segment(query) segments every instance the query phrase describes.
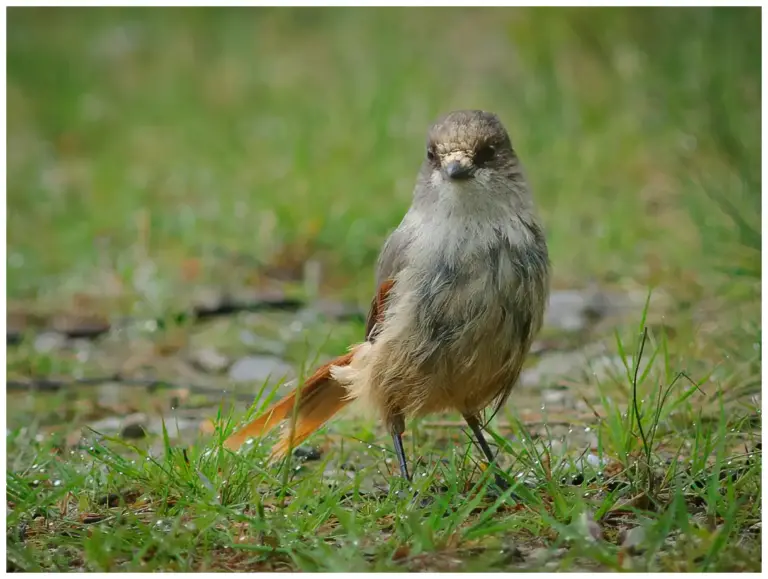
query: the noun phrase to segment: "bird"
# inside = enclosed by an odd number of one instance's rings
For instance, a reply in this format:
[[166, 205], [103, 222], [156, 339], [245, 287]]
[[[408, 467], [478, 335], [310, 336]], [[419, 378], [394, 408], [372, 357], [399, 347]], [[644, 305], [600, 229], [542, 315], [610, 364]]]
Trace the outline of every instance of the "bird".
[[[409, 209], [382, 246], [376, 266], [375, 290], [367, 316], [363, 341], [319, 368], [302, 384], [224, 441], [224, 447], [235, 451], [248, 439], [263, 436], [287, 419], [290, 423], [272, 449], [271, 460], [280, 460], [352, 401], [384, 423], [390, 433], [402, 478], [411, 480], [402, 439], [408, 419], [449, 411], [460, 412], [474, 435], [476, 443], [490, 464], [496, 459], [483, 433], [485, 411], [497, 412], [507, 402], [534, 339], [541, 328], [549, 293], [551, 265], [545, 235], [524, 170], [508, 133], [497, 114], [481, 110], [457, 110], [439, 117], [428, 129], [426, 147]], [[497, 485], [508, 487], [496, 474]]]

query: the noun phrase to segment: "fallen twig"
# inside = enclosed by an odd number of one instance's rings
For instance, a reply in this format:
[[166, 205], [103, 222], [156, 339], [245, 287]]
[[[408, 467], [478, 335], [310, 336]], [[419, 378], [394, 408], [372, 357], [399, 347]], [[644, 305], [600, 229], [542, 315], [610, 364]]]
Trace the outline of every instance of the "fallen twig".
[[[251, 312], [270, 310], [283, 311], [294, 311], [304, 306], [304, 302], [300, 299], [282, 296], [272, 296], [265, 295], [249, 300], [236, 300], [226, 296], [212, 304], [197, 304], [187, 310], [169, 314], [154, 320], [156, 324], [163, 325], [169, 319], [188, 316], [191, 321], [209, 319], [214, 317], [228, 315], [246, 311]], [[26, 332], [35, 333], [55, 332], [71, 339], [95, 339], [113, 330], [116, 326], [124, 327], [134, 323], [140, 323], [141, 320], [133, 318], [124, 318], [114, 325], [105, 320], [98, 324], [71, 325], [70, 327], [62, 327], [55, 324], [41, 327], [31, 327], [26, 330], [10, 329], [6, 331], [6, 345], [19, 345], [23, 340]]]
[[232, 392], [225, 392], [219, 388], [196, 385], [185, 385], [175, 384], [165, 380], [157, 379], [126, 378], [118, 375], [87, 378], [75, 378], [66, 380], [42, 378], [35, 378], [24, 380], [7, 380], [6, 385], [7, 391], [27, 391], [34, 390], [42, 392], [56, 392], [63, 389], [75, 386], [97, 386], [109, 383], [115, 383], [130, 387], [145, 387], [150, 391], [160, 389], [177, 390], [187, 390], [194, 393], [212, 396], [232, 397], [236, 400], [249, 403], [253, 402], [255, 394]]

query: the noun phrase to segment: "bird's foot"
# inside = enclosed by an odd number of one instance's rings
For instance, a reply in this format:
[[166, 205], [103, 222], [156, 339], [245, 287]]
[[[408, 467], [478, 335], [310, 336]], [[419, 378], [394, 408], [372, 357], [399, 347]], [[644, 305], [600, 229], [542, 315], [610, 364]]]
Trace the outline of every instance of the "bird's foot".
[[507, 494], [508, 498], [520, 503], [522, 499], [516, 494], [514, 492], [510, 493], [509, 492], [515, 485], [510, 484], [505, 477], [497, 473], [494, 476], [494, 480], [493, 484], [489, 484], [486, 489], [486, 492], [489, 497], [496, 498], [500, 498], [502, 495]]
[[431, 485], [427, 488], [421, 489], [416, 488], [412, 481], [397, 477], [395, 482], [393, 481], [391, 488], [394, 494], [398, 499], [403, 500], [409, 499], [412, 506], [426, 507], [432, 505], [435, 501], [435, 496], [448, 490], [444, 485]]

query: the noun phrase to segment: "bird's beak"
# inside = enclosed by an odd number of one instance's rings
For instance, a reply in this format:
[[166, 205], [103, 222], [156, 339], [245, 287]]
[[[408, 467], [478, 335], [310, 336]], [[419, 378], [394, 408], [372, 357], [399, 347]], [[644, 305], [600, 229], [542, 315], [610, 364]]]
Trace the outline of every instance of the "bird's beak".
[[471, 178], [474, 167], [470, 158], [468, 155], [460, 154], [454, 154], [443, 160], [443, 170], [445, 175], [452, 180], [461, 180]]

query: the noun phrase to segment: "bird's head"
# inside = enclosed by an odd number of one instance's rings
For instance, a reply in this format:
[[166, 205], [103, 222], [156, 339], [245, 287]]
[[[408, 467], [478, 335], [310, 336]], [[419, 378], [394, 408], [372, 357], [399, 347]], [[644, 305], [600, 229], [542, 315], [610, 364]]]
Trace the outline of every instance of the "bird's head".
[[462, 110], [452, 112], [442, 117], [431, 126], [428, 133], [426, 157], [422, 165], [414, 197], [415, 202], [420, 206], [436, 203], [447, 211], [472, 217], [480, 220], [499, 212], [530, 213], [534, 208], [528, 184], [524, 176], [522, 167], [512, 146], [509, 135], [496, 114], [478, 110]]
[[467, 185], [470, 190], [474, 185], [490, 183], [502, 177], [519, 173], [519, 163], [506, 130], [497, 116], [492, 113], [477, 110], [454, 111], [442, 117], [433, 124], [428, 133], [426, 156], [423, 168], [424, 176], [435, 185], [444, 184]]

